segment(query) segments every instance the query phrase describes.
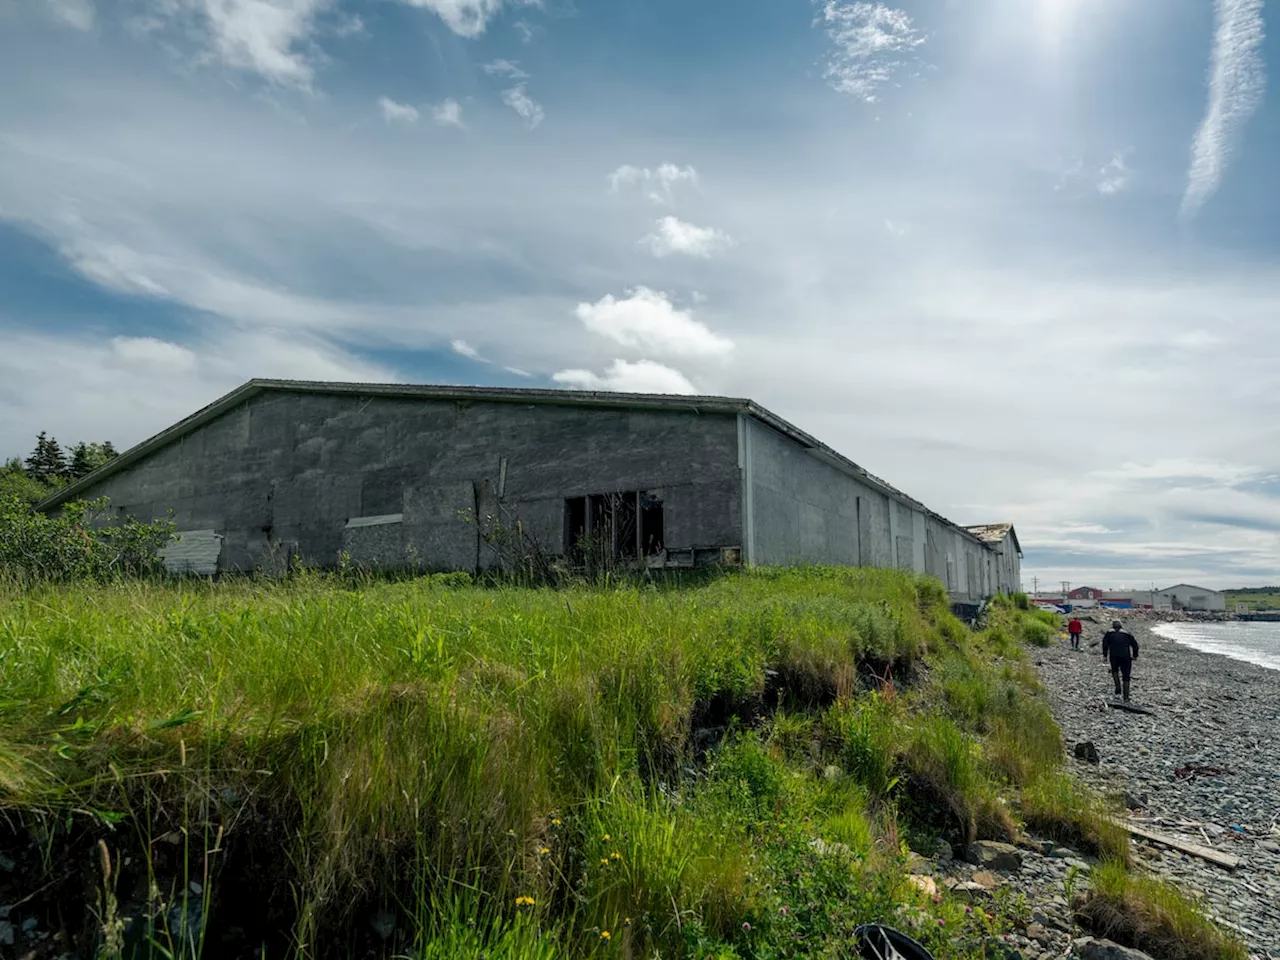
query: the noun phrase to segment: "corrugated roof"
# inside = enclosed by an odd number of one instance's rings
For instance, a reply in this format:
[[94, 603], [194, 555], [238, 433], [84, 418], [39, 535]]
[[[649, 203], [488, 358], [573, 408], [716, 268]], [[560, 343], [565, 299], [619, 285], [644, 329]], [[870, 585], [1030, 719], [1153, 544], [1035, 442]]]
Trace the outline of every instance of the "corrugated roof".
[[992, 544], [1001, 544], [1008, 535], [1012, 534], [1015, 547], [1021, 555], [1021, 550], [1013, 523], [995, 523], [994, 524], [972, 525], [964, 527], [968, 532], [985, 543]]
[[134, 464], [208, 422], [262, 394], [272, 392], [357, 395], [363, 397], [391, 397], [442, 400], [460, 402], [469, 401], [635, 409], [658, 409], [748, 415], [776, 430], [835, 465], [849, 475], [918, 510], [965, 535], [985, 543], [973, 530], [952, 522], [787, 421], [748, 399], [712, 396], [665, 395], [520, 388], [252, 379], [224, 396], [159, 433], [129, 449], [107, 463], [41, 501], [36, 508], [44, 511], [72, 499], [106, 478]]

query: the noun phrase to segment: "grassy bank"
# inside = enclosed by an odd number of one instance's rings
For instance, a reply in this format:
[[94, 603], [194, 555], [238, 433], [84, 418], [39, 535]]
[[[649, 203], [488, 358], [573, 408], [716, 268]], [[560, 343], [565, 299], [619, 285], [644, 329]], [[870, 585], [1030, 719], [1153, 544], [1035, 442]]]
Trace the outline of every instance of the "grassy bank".
[[[757, 958], [838, 955], [856, 923], [883, 919], [913, 931], [942, 958], [984, 957], [1022, 909], [1011, 901], [983, 911], [921, 893], [905, 879], [907, 847], [1013, 838], [1020, 823], [1124, 860], [1125, 839], [1061, 773], [1062, 744], [1022, 651], [1054, 628], [1011, 601], [996, 606], [987, 629], [974, 634], [952, 617], [937, 583], [886, 570], [744, 572], [700, 584], [543, 590], [470, 586], [450, 577], [377, 584], [303, 576], [285, 583], [128, 584], [0, 591], [0, 848], [20, 851], [12, 877], [33, 912], [86, 955], [250, 956], [264, 947], [268, 956], [555, 957], [681, 955]], [[0, 873], [0, 903], [18, 892]]]

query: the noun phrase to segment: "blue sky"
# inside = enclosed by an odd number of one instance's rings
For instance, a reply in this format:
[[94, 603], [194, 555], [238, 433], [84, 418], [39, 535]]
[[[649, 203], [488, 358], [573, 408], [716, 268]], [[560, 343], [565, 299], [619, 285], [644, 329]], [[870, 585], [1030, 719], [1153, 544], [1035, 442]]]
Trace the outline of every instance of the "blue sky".
[[1272, 0], [942, 0], [889, 5], [818, 0], [0, 0], [0, 455], [25, 454], [42, 428], [65, 440], [109, 438], [123, 448], [255, 376], [525, 385], [750, 395], [959, 522], [1016, 521], [1030, 577], [1117, 586], [1188, 579], [1212, 585], [1280, 582], [1280, 341], [1280, 108], [1266, 99], [1267, 75], [1280, 61]]

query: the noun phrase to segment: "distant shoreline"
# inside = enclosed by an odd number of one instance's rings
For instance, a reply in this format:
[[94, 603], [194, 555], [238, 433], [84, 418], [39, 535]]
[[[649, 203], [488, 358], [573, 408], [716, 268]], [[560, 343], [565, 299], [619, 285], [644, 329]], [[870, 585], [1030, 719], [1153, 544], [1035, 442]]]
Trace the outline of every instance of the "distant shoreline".
[[[1153, 623], [1150, 628], [1154, 634], [1189, 649], [1234, 660], [1272, 671], [1280, 671], [1280, 626], [1272, 627], [1266, 622], [1227, 621], [1207, 622], [1185, 621]], [[1274, 634], [1274, 647], [1257, 643], [1254, 633], [1259, 630], [1268, 630]]]

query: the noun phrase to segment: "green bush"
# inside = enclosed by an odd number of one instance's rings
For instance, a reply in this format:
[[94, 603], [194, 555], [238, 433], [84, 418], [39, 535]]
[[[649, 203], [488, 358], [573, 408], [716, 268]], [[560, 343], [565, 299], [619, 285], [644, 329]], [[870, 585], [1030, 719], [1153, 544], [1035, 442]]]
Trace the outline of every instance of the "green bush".
[[115, 577], [151, 573], [162, 567], [156, 551], [169, 542], [175, 526], [167, 521], [143, 523], [131, 517], [121, 520], [107, 517], [108, 502], [105, 498], [90, 502], [76, 501], [65, 504], [52, 516], [35, 511], [21, 497], [11, 494], [0, 500], [0, 571], [23, 580], [42, 581], [102, 580]]

